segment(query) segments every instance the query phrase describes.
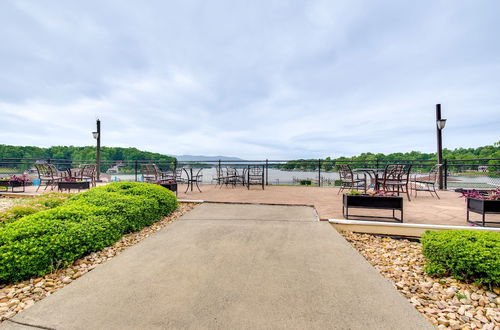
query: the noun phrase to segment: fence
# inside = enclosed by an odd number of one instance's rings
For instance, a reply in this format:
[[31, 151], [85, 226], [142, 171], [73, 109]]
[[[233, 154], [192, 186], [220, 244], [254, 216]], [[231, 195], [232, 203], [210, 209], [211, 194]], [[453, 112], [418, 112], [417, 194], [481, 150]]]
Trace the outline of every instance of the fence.
[[[262, 165], [265, 169], [265, 179], [266, 185], [305, 185], [328, 186], [334, 185], [339, 178], [336, 168], [337, 164], [349, 164], [353, 169], [368, 168], [384, 169], [386, 165], [397, 163], [411, 164], [413, 174], [426, 173], [436, 164], [436, 160], [385, 160], [381, 159], [369, 160], [318, 160], [239, 160], [235, 161], [225, 160], [175, 161], [125, 160], [101, 161], [100, 165], [102, 178], [107, 181], [142, 181], [141, 165], [153, 162], [164, 171], [186, 166], [203, 167], [204, 183], [211, 183], [216, 174], [216, 167], [224, 167], [228, 166], [242, 168], [251, 165]], [[444, 188], [448, 189], [465, 188], [500, 188], [500, 158], [486, 158], [482, 159], [453, 160], [445, 159], [443, 163], [443, 170]], [[20, 158], [0, 159], [0, 177], [16, 174], [26, 173], [36, 178], [37, 174], [33, 167], [36, 162], [46, 162], [54, 164], [61, 170], [95, 162], [79, 160], [46, 159]]]

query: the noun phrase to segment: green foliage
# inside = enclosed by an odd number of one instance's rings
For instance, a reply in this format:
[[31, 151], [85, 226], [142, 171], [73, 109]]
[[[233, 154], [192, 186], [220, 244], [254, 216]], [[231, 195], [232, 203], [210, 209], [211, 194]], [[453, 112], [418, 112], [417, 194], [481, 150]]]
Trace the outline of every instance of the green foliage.
[[31, 198], [23, 200], [21, 204], [12, 207], [3, 212], [0, 212], [0, 227], [7, 223], [15, 221], [25, 216], [36, 213], [40, 211], [56, 207], [61, 205], [65, 203], [69, 197], [69, 194], [58, 193], [54, 192], [55, 193], [44, 194]]
[[[95, 162], [96, 156], [96, 148], [92, 146], [79, 147], [71, 146], [55, 146], [48, 148], [43, 148], [31, 146], [16, 146], [0, 144], [0, 159], [5, 158], [23, 158], [46, 159], [71, 160], [80, 160], [86, 162]], [[142, 151], [135, 148], [105, 147], [101, 147], [101, 159], [104, 163], [101, 164], [101, 170], [106, 171], [112, 164], [105, 161], [116, 161], [121, 160], [125, 161], [148, 160], [164, 163], [173, 163], [175, 158], [157, 153]], [[33, 165], [27, 163], [21, 164], [22, 160], [10, 160], [8, 166], [16, 169], [6, 173], [14, 173], [20, 170], [26, 170]]]
[[[436, 153], [424, 153], [417, 151], [402, 153], [400, 152], [388, 154], [366, 152], [356, 156], [348, 157], [339, 157], [335, 159], [328, 157], [321, 161], [321, 167], [323, 171], [331, 171], [335, 169], [336, 162], [341, 161], [359, 161], [359, 167], [354, 164], [350, 164], [352, 168], [368, 166], [363, 161], [375, 165], [377, 160], [384, 161], [411, 160], [417, 160], [421, 161], [438, 159]], [[491, 145], [474, 148], [458, 148], [453, 150], [443, 149], [443, 157], [450, 160], [461, 159], [486, 158], [500, 158], [500, 141]], [[318, 171], [318, 159], [300, 159], [287, 162], [278, 166], [280, 168], [286, 170], [291, 170], [296, 169], [308, 171]], [[493, 173], [500, 171], [500, 165], [498, 166], [488, 166], [488, 172]], [[428, 171], [433, 164], [423, 166], [414, 168]], [[493, 165], [500, 164], [500, 160], [491, 160], [487, 163]], [[449, 166], [450, 170], [458, 171], [458, 167]]]
[[445, 231], [428, 231], [423, 235], [421, 240], [423, 248], [423, 253], [428, 261], [425, 267], [425, 271], [432, 276], [438, 276], [451, 275], [457, 279], [469, 281], [473, 280], [481, 284], [492, 286], [496, 286], [500, 285], [500, 233], [496, 232], [464, 230], [449, 230]]
[[77, 259], [89, 253], [101, 250], [105, 247], [111, 245], [125, 234], [140, 229], [157, 221], [177, 208], [178, 204], [175, 194], [160, 186], [146, 183], [123, 182], [111, 184], [95, 188], [73, 196], [65, 203], [57, 207], [26, 216], [0, 229], [0, 282], [10, 282], [25, 279], [35, 275], [43, 275], [59, 267], [65, 266]]

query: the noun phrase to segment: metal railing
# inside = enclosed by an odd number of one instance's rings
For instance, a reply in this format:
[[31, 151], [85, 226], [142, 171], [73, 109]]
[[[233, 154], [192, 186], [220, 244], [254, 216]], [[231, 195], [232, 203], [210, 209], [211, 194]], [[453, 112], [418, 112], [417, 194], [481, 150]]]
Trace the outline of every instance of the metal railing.
[[[187, 166], [204, 168], [204, 183], [211, 183], [216, 174], [216, 168], [227, 166], [241, 168], [251, 165], [263, 165], [265, 169], [265, 185], [300, 185], [331, 186], [336, 184], [339, 177], [335, 167], [339, 164], [349, 164], [353, 169], [366, 168], [384, 169], [386, 165], [398, 163], [411, 164], [413, 173], [425, 174], [436, 164], [436, 160], [414, 160], [410, 159], [394, 160], [377, 159], [371, 160], [346, 160], [340, 159], [326, 160], [322, 159], [294, 160], [216, 160], [172, 161], [138, 160], [123, 160], [101, 161], [101, 176], [108, 181], [142, 181], [141, 165], [145, 164], [154, 163], [163, 171], [172, 170], [176, 168]], [[500, 188], [500, 158], [480, 158], [460, 160], [445, 159], [443, 163], [444, 189], [467, 188]], [[37, 162], [46, 162], [54, 164], [62, 170], [96, 162], [85, 160], [42, 159], [28, 158], [8, 158], [0, 160], [0, 177], [5, 177], [9, 175], [26, 173], [36, 178], [37, 174], [33, 169], [33, 165]]]

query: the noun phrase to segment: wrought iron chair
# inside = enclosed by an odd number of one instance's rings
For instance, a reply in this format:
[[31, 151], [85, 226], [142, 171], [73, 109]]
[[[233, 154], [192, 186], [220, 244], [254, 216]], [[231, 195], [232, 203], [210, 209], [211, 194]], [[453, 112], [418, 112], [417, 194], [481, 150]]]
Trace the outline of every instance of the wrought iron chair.
[[366, 176], [364, 173], [362, 178], [358, 174], [355, 176], [352, 171], [351, 167], [347, 164], [339, 164], [338, 166], [341, 184], [339, 189], [338, 194], [345, 189], [354, 189], [359, 190], [358, 188], [362, 187], [365, 194], [367, 189]]
[[249, 165], [248, 167], [246, 184], [248, 189], [250, 189], [250, 185], [261, 185], [261, 186], [264, 191], [264, 166], [262, 165]]
[[220, 185], [222, 186], [224, 179], [224, 171], [222, 167], [221, 166], [217, 166], [215, 167], [216, 171], [216, 175], [214, 176], [212, 176], [212, 181], [215, 181], [216, 185]]
[[157, 181], [157, 174], [154, 166], [152, 165], [154, 164], [141, 164], [141, 173], [143, 177], [144, 182], [152, 183], [156, 181]]
[[411, 165], [399, 164], [390, 164], [386, 166], [384, 171], [383, 178], [377, 181], [377, 186], [381, 187], [384, 192], [395, 193], [399, 196], [400, 193], [406, 193], [409, 201], [411, 201], [409, 190], [409, 184]]
[[433, 196], [433, 192], [439, 200], [440, 198], [437, 193], [436, 188], [438, 177], [439, 172], [442, 165], [440, 164], [435, 164], [432, 168], [427, 176], [420, 178], [415, 176], [411, 181], [412, 184], [411, 187], [415, 192], [415, 199], [417, 196], [417, 191], [426, 191], [430, 192], [431, 196]]
[[58, 182], [62, 181], [64, 177], [66, 177], [65, 173], [58, 171], [54, 164], [40, 163], [36, 163], [38, 164], [34, 164], [38, 174], [38, 179], [41, 181], [36, 191], [38, 191], [44, 181], [45, 183], [45, 191], [50, 185], [52, 191]]
[[96, 179], [97, 165], [95, 164], [84, 164], [82, 168], [80, 178], [83, 181], [90, 181], [91, 186], [95, 187], [96, 185]]
[[238, 182], [238, 174], [236, 168], [232, 167], [227, 167], [226, 169], [226, 173], [223, 177], [223, 184], [227, 185], [225, 186], [232, 185], [234, 188]]

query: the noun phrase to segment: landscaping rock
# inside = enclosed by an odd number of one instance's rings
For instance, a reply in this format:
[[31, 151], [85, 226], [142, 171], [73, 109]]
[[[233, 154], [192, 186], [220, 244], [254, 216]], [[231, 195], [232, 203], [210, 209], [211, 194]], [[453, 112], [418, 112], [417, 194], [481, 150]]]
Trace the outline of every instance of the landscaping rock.
[[421, 253], [421, 243], [372, 235], [343, 232], [344, 237], [385, 277], [392, 281], [396, 289], [402, 293], [418, 311], [422, 313], [433, 325], [440, 329], [489, 329], [500, 330], [500, 288], [495, 288], [491, 291], [473, 284], [464, 283], [450, 277], [440, 278], [432, 278], [423, 271], [425, 259]]

